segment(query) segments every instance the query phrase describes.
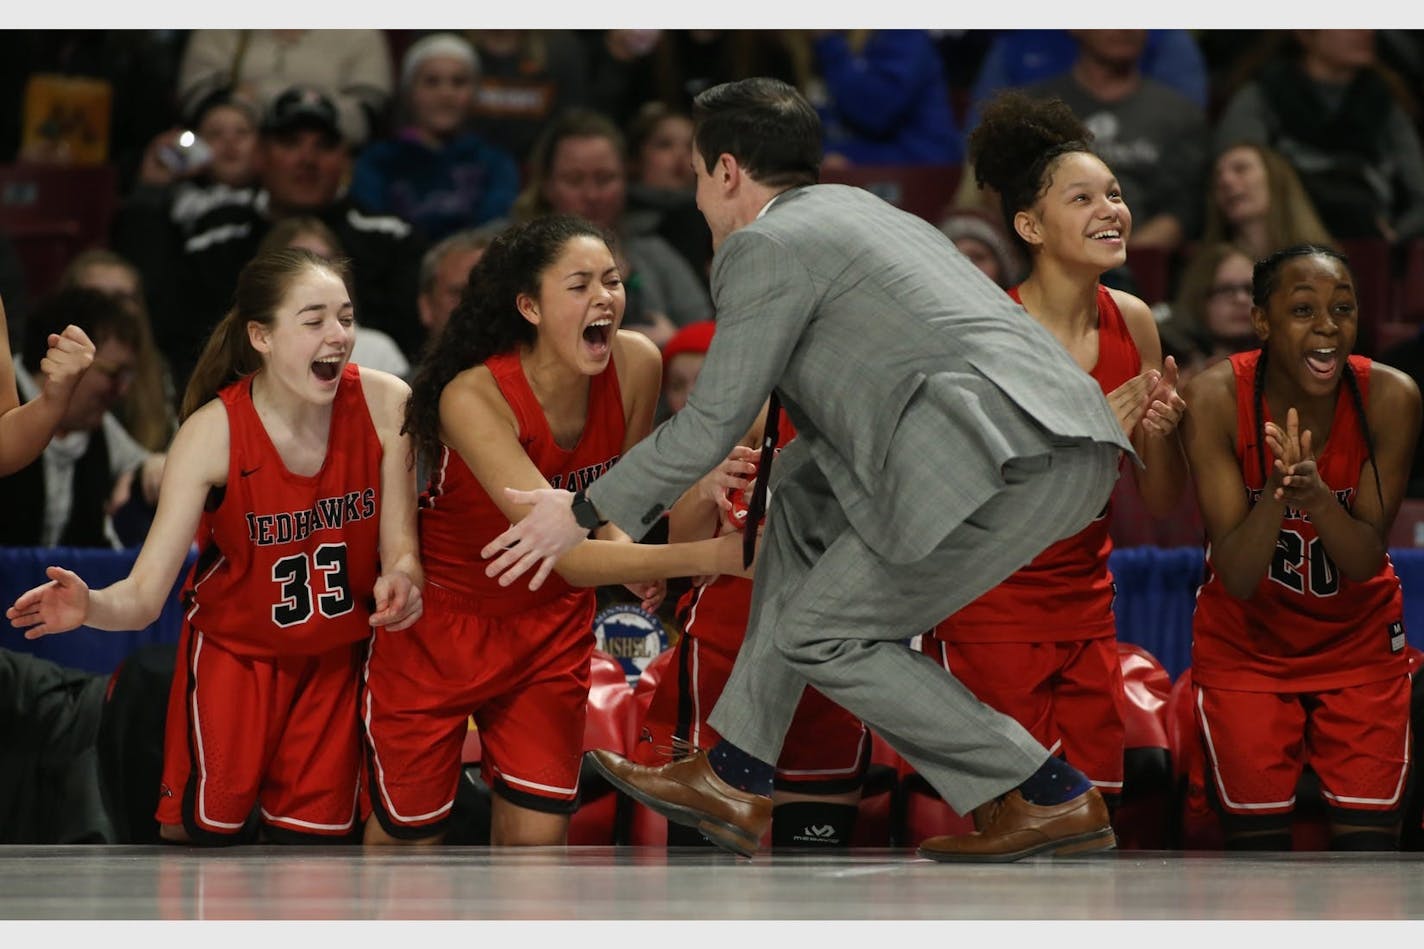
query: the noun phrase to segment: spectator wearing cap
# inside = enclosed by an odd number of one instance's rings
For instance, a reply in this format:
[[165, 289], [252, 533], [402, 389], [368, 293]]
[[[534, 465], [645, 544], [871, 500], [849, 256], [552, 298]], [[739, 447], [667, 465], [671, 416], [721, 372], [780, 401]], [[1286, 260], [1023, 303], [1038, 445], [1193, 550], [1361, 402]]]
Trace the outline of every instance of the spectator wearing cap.
[[201, 216], [183, 245], [177, 276], [181, 305], [154, 317], [159, 339], [173, 368], [177, 390], [181, 393], [203, 341], [230, 305], [238, 274], [276, 221], [298, 215], [319, 218], [336, 236], [353, 264], [353, 300], [357, 322], [381, 330], [393, 338], [409, 359], [418, 352], [423, 334], [415, 312], [418, 267], [425, 243], [408, 223], [392, 215], [375, 214], [342, 192], [351, 162], [334, 103], [316, 89], [294, 86], [275, 99], [262, 120], [257, 151], [260, 189], [250, 204], [218, 207]]
[[392, 91], [392, 63], [388, 42], [382, 29], [357, 29], [200, 30], [191, 31], [179, 66], [177, 95], [184, 109], [191, 109], [217, 89], [233, 87], [265, 109], [286, 90], [297, 85], [321, 91], [335, 106], [342, 138], [353, 148], [360, 148], [368, 139], [382, 134]]
[[356, 161], [351, 188], [352, 197], [372, 211], [394, 214], [411, 223], [428, 238], [436, 241], [462, 228], [476, 226], [507, 215], [520, 186], [519, 168], [512, 154], [471, 130], [470, 123], [480, 63], [468, 39], [449, 33], [436, 33], [418, 39], [407, 51], [401, 69], [401, 104], [405, 123], [395, 137], [367, 144]]
[[715, 331], [715, 322], [710, 319], [689, 324], [676, 331], [663, 348], [662, 413], [665, 417], [676, 413], [684, 407], [700, 372]]

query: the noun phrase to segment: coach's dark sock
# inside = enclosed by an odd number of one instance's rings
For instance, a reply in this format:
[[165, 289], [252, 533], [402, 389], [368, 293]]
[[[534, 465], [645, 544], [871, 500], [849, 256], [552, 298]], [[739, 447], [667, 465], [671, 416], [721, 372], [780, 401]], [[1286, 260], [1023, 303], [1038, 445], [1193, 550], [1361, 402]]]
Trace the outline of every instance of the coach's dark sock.
[[1051, 755], [1037, 771], [1019, 785], [1018, 789], [1029, 803], [1046, 806], [1061, 804], [1086, 792], [1092, 785], [1085, 775], [1062, 759]]
[[724, 739], [707, 752], [708, 761], [715, 774], [728, 784], [746, 792], [768, 796], [772, 795], [775, 767], [748, 754]]

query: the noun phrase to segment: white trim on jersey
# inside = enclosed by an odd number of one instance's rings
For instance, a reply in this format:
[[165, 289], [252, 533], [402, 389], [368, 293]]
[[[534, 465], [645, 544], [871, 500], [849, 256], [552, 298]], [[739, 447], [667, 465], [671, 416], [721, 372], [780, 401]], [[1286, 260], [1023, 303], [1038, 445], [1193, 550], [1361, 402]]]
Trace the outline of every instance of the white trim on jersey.
[[376, 647], [377, 629], [373, 628], [363, 669], [363, 678], [365, 698], [363, 719], [367, 740], [375, 767], [376, 781], [388, 816], [401, 823], [412, 824], [430, 820], [444, 814], [453, 808], [454, 798], [435, 810], [419, 815], [403, 815], [396, 810], [386, 785], [385, 774], [371, 729], [372, 711], [372, 701], [369, 683], [369, 672], [371, 657]]
[[507, 783], [521, 787], [544, 792], [551, 792], [570, 797], [577, 795], [577, 783], [573, 788], [568, 788], [544, 784], [514, 777], [492, 765], [491, 770]]
[[1295, 795], [1293, 791], [1288, 800], [1280, 802], [1271, 802], [1252, 804], [1245, 804], [1233, 801], [1227, 793], [1221, 778], [1219, 764], [1203, 705], [1203, 690], [1196, 689], [1196, 702], [1201, 724], [1204, 743], [1212, 760], [1212, 772], [1221, 800], [1226, 806], [1243, 811], [1277, 809], [1295, 806]]
[[865, 745], [870, 739], [869, 731], [862, 723], [862, 733], [855, 752], [849, 765], [841, 768], [809, 769], [791, 769], [777, 768], [777, 774], [795, 778], [818, 777], [832, 777], [854, 775], [860, 771], [860, 764], [865, 754]]
[[199, 822], [210, 827], [221, 828], [227, 830], [239, 830], [245, 825], [245, 821], [230, 823], [213, 820], [207, 816], [205, 801], [205, 792], [207, 777], [203, 739], [199, 713], [197, 668], [203, 642], [203, 634], [197, 630], [193, 630], [196, 638], [190, 672], [191, 680], [191, 702], [192, 728], [198, 759], [199, 780], [196, 797], [196, 817]]
[[[700, 691], [700, 641], [693, 636], [690, 641], [692, 647], [691, 668], [693, 714], [692, 733], [690, 737], [691, 744], [696, 748], [703, 747], [701, 731], [703, 723], [702, 705]], [[691, 633], [691, 612], [685, 633]], [[693, 604], [693, 612], [695, 613], [696, 602]]]
[[276, 823], [288, 824], [307, 829], [329, 831], [348, 831], [354, 826], [355, 814], [343, 824], [325, 824], [306, 821], [295, 818], [273, 815], [264, 808], [261, 808], [261, 814], [268, 823], [278, 824]]
[[215, 572], [225, 561], [225, 555], [220, 555], [217, 560], [209, 570], [193, 584], [193, 591], [194, 601], [192, 606], [184, 618], [191, 622], [198, 610], [200, 605], [197, 600], [197, 590], [200, 585], [212, 576]]
[[1403, 790], [1409, 770], [1411, 741], [1410, 730], [1412, 725], [1407, 722], [1404, 740], [1403, 763], [1400, 773], [1400, 777], [1393, 795], [1386, 799], [1363, 798], [1334, 795], [1322, 786], [1321, 790], [1322, 796], [1331, 802], [1345, 804], [1380, 805], [1392, 808], [1401, 801]]

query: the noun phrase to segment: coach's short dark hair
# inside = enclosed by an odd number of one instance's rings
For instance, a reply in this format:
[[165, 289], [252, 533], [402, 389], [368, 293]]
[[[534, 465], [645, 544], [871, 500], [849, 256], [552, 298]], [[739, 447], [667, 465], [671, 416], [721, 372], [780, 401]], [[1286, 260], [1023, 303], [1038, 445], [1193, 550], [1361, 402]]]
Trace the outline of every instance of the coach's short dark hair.
[[755, 77], [714, 86], [700, 93], [694, 100], [695, 146], [709, 172], [723, 153], [732, 155], [756, 182], [773, 187], [791, 187], [817, 183], [823, 150], [822, 124], [814, 108], [792, 85], [769, 77]]

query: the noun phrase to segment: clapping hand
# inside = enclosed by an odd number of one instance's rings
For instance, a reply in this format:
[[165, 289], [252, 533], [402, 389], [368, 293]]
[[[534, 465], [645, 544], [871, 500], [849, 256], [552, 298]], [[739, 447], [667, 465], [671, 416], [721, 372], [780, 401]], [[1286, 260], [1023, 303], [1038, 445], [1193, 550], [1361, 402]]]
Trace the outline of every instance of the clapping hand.
[[1147, 397], [1147, 408], [1141, 423], [1148, 433], [1160, 436], [1170, 435], [1178, 426], [1186, 409], [1186, 403], [1177, 390], [1179, 371], [1174, 357], [1168, 355], [1165, 360], [1161, 376]]
[[1274, 457], [1273, 474], [1267, 486], [1268, 490], [1275, 484], [1272, 497], [1291, 506], [1308, 512], [1323, 502], [1333, 498], [1329, 488], [1320, 477], [1312, 446], [1312, 434], [1310, 430], [1300, 430], [1297, 410], [1293, 407], [1288, 409], [1285, 429], [1270, 421], [1265, 423], [1266, 442]]
[[1141, 372], [1107, 394], [1107, 400], [1114, 411], [1125, 434], [1130, 436], [1139, 423], [1145, 416], [1151, 404], [1151, 396], [1155, 393], [1162, 378], [1162, 373], [1154, 369], [1149, 369]]

